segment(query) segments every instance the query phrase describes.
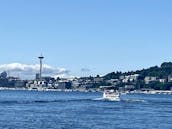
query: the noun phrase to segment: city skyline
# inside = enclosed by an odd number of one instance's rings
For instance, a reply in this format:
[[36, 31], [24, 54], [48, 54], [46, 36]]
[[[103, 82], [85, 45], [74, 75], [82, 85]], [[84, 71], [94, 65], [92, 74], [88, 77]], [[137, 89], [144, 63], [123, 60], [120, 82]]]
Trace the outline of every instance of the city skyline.
[[[1, 16], [0, 25], [0, 37], [1, 51], [0, 70], [3, 71], [7, 69], [16, 68], [11, 71], [19, 72], [24, 71], [23, 74], [31, 76], [37, 71], [37, 66], [39, 62], [37, 58], [42, 52], [45, 57], [44, 64], [45, 69], [44, 74], [49, 73], [55, 74], [61, 76], [76, 76], [103, 75], [113, 71], [128, 71], [151, 67], [152, 66], [159, 65], [163, 62], [167, 62], [172, 61], [171, 50], [172, 46], [171, 42], [172, 20], [171, 16], [172, 10], [170, 6], [172, 2], [168, 0], [162, 1], [147, 1], [138, 1], [134, 0], [130, 1], [106, 1], [100, 0], [90, 1], [50, 1], [24, 1], [19, 0], [10, 2], [6, 1], [0, 2], [0, 12]], [[29, 74], [25, 72], [30, 72], [31, 68], [33, 71]]]

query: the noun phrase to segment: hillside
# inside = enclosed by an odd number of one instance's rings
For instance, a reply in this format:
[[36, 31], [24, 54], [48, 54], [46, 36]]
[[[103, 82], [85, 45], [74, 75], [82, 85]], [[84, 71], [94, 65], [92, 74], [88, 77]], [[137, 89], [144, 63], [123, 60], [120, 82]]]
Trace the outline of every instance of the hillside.
[[[117, 87], [128, 85], [134, 85], [135, 87], [135, 89], [146, 88], [151, 88], [159, 90], [170, 90], [172, 87], [172, 62], [164, 62], [159, 66], [155, 66], [145, 69], [135, 71], [125, 72], [124, 73], [120, 72], [113, 72], [108, 74], [103, 77], [105, 80], [116, 79], [120, 79], [121, 76], [125, 76], [138, 75], [138, 76], [137, 80], [130, 82], [131, 81], [126, 82], [122, 82], [116, 86], [119, 86]], [[148, 79], [148, 82], [146, 82], [146, 79]], [[155, 80], [150, 80], [153, 78]], [[161, 82], [162, 81], [164, 82]]]
[[107, 80], [112, 79], [119, 79], [120, 76], [124, 75], [139, 74], [139, 78], [142, 79], [143, 79], [147, 76], [151, 76], [161, 78], [167, 79], [169, 75], [172, 75], [172, 62], [166, 62], [162, 63], [160, 67], [156, 66], [148, 68], [149, 69], [145, 69], [134, 71], [126, 72], [124, 73], [120, 72], [116, 71], [118, 72], [113, 72], [106, 75], [103, 77]]

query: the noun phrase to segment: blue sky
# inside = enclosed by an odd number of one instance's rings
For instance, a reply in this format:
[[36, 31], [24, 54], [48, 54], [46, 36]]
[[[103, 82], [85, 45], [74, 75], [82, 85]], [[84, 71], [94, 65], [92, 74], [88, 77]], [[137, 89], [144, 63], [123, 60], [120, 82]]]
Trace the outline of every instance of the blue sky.
[[20, 63], [29, 65], [39, 63], [36, 57], [43, 53], [45, 57], [44, 63], [54, 67], [64, 68], [70, 71], [70, 74], [76, 76], [83, 76], [100, 74], [101, 75], [114, 71], [127, 71], [145, 68], [150, 66], [159, 65], [165, 61], [172, 61], [172, 7], [171, 9], [172, 1], [170, 0], [122, 0], [118, 1], [112, 0], [87, 0], [83, 1], [79, 0], [30, 0], [26, 1], [22, 0], [7, 0], [5, 1], [0, 1], [0, 43], [1, 47], [0, 52], [0, 64]]

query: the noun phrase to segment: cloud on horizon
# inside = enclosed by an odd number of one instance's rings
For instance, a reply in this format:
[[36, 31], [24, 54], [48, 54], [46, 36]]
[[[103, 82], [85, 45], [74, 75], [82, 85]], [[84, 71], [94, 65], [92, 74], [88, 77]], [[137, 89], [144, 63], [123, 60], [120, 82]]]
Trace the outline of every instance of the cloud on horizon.
[[[8, 64], [0, 64], [0, 72], [6, 71], [10, 76], [16, 76], [14, 77], [18, 76], [23, 79], [33, 79], [35, 78], [35, 74], [38, 73], [39, 73], [39, 64], [30, 65], [28, 64], [15, 63], [12, 63]], [[46, 64], [44, 64], [43, 67], [43, 76], [47, 76], [60, 77], [68, 77], [70, 75], [70, 71], [64, 68], [60, 68], [51, 66]]]
[[82, 67], [81, 72], [90, 72], [91, 70], [87, 68], [83, 68]]

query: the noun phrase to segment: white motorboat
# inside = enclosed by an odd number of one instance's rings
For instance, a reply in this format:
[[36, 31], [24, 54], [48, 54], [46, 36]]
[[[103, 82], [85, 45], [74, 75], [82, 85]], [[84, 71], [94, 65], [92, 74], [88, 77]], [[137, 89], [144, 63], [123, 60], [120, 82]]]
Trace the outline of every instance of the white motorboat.
[[118, 91], [110, 90], [105, 90], [103, 94], [103, 99], [113, 101], [119, 101], [120, 99], [120, 93]]

